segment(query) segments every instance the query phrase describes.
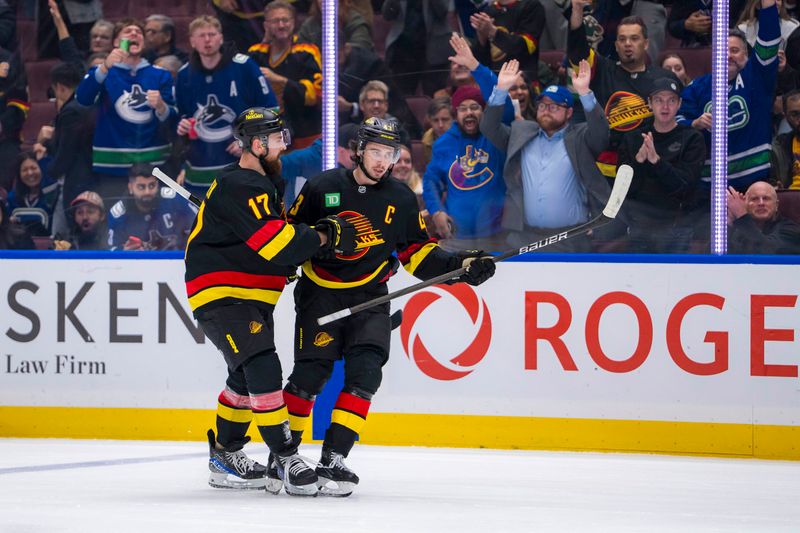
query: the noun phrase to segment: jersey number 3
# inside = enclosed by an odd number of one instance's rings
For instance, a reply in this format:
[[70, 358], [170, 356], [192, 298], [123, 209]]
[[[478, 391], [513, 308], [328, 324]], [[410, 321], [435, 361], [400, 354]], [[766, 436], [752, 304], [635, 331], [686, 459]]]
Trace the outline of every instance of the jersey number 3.
[[[268, 194], [262, 194], [258, 196], [253, 197], [248, 200], [248, 204], [257, 219], [261, 220], [264, 216], [270, 214], [269, 204], [269, 198]], [[260, 208], [263, 208], [263, 215], [261, 210]]]

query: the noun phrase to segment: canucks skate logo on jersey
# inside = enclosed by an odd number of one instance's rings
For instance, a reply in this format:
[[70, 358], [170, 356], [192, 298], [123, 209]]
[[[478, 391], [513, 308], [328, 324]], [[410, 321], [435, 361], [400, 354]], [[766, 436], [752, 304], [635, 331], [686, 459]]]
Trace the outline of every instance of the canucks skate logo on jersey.
[[123, 91], [123, 94], [115, 101], [114, 106], [117, 113], [122, 119], [128, 122], [136, 124], [144, 124], [152, 120], [153, 114], [153, 110], [147, 103], [146, 91], [138, 84], [134, 84], [130, 91]]
[[[743, 128], [748, 125], [750, 116], [746, 100], [741, 95], [733, 95], [728, 97], [728, 131], [734, 131]], [[710, 100], [704, 107], [704, 112], [712, 112], [712, 103]]]
[[489, 154], [481, 149], [468, 145], [466, 149], [466, 154], [457, 158], [453, 163], [448, 172], [448, 176], [450, 181], [454, 187], [460, 190], [471, 190], [479, 188], [491, 181], [494, 175], [492, 171], [488, 166], [489, 158]]
[[617, 131], [624, 132], [630, 131], [639, 127], [646, 118], [652, 116], [652, 112], [643, 98], [636, 94], [625, 91], [617, 91], [611, 95], [608, 100], [604, 111], [608, 119], [610, 128]]
[[356, 260], [364, 256], [368, 252], [371, 247], [380, 245], [385, 243], [380, 230], [374, 228], [368, 217], [360, 213], [353, 211], [342, 211], [336, 215], [346, 219], [354, 225], [356, 230], [356, 252], [352, 255], [344, 255], [337, 253], [336, 257], [343, 260], [348, 261]]
[[195, 128], [199, 139], [207, 143], [220, 142], [230, 139], [232, 135], [231, 125], [236, 117], [235, 112], [230, 108], [220, 103], [218, 97], [211, 93], [207, 98], [205, 105], [197, 104], [197, 109], [194, 115], [196, 121]]

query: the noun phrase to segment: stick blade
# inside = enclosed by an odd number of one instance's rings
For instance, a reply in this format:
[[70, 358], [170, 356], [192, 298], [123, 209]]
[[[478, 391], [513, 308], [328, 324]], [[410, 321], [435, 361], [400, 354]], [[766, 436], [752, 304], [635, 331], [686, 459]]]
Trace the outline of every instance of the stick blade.
[[631, 166], [627, 165], [619, 165], [611, 193], [607, 204], [603, 211], [603, 215], [609, 218], [615, 218], [618, 213], [627, 194], [633, 177], [633, 170]]

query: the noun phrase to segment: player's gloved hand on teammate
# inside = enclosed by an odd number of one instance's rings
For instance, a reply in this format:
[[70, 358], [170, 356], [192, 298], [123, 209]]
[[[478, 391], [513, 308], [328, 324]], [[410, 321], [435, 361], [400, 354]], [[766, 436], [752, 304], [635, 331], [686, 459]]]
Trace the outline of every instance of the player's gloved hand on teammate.
[[338, 216], [330, 216], [319, 220], [315, 225], [315, 230], [325, 233], [327, 236], [327, 241], [324, 247], [328, 250], [333, 250], [339, 253], [348, 254], [353, 254], [356, 249], [356, 230], [354, 225], [346, 219]]
[[478, 250], [468, 250], [457, 253], [457, 257], [461, 260], [461, 266], [468, 270], [458, 278], [458, 281], [465, 282], [473, 286], [477, 286], [486, 281], [494, 275], [496, 268], [495, 264], [490, 255]]

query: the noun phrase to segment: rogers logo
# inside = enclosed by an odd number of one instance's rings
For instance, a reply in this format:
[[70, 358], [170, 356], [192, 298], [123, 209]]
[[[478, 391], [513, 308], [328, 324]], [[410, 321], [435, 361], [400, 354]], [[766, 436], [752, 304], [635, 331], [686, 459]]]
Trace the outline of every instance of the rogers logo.
[[[400, 327], [400, 334], [403, 347], [407, 356], [426, 375], [434, 379], [447, 381], [459, 379], [469, 375], [487, 354], [491, 339], [492, 327], [490, 314], [484, 301], [480, 299], [472, 287], [464, 283], [459, 283], [454, 285], [436, 285], [437, 292], [427, 291], [419, 292], [410, 298], [404, 308], [404, 319]], [[474, 331], [474, 338], [462, 352], [448, 361], [440, 361], [429, 351], [418, 334], [417, 322], [428, 307], [442, 297], [454, 298], [466, 312], [473, 325], [477, 326]], [[458, 316], [452, 318], [458, 321]]]

